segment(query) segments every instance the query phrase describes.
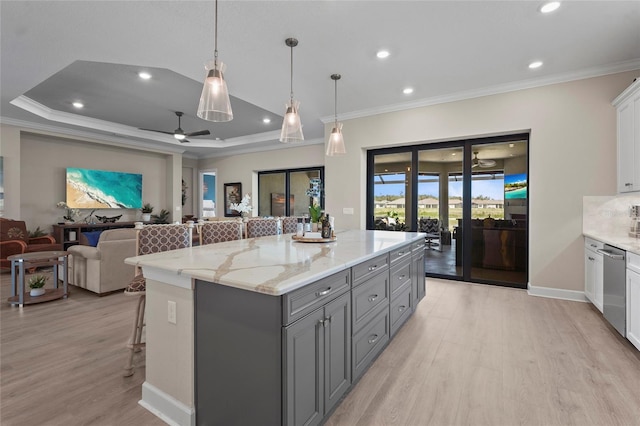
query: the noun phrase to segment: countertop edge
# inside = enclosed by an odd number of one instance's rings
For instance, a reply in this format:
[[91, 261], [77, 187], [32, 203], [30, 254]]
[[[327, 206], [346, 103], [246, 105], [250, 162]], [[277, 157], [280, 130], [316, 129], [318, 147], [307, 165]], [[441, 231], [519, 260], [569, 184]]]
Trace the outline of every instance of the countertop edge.
[[590, 232], [583, 232], [583, 236], [602, 242], [606, 244], [614, 246], [624, 250], [635, 254], [640, 255], [640, 239], [628, 236], [629, 237], [619, 236], [613, 236], [601, 234]]

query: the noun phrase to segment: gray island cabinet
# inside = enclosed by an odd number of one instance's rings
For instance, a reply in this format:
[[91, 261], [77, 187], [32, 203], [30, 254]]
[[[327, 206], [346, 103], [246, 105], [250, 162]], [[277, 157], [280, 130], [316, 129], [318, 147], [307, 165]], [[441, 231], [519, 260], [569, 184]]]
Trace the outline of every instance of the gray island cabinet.
[[[316, 425], [324, 421], [376, 358], [411, 314], [424, 294], [424, 234], [381, 231], [344, 231], [337, 234], [337, 242], [317, 244], [294, 242], [289, 234], [210, 245], [127, 259], [127, 263], [142, 265], [147, 282], [147, 375], [140, 404], [171, 423], [189, 425]], [[176, 302], [177, 319], [175, 324], [167, 322], [167, 306]]]

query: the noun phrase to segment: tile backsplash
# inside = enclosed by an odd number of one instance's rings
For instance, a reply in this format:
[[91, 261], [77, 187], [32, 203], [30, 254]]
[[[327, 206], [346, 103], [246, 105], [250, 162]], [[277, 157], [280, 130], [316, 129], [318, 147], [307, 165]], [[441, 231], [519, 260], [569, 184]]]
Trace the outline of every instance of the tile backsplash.
[[640, 193], [633, 193], [635, 194], [611, 196], [583, 196], [583, 233], [597, 233], [615, 236], [627, 236], [630, 224], [629, 209], [630, 205], [640, 205]]

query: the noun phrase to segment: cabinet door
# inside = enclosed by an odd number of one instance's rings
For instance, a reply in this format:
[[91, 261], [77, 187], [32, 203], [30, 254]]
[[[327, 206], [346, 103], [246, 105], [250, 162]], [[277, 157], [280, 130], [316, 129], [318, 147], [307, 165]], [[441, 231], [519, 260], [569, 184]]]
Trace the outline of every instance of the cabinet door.
[[604, 260], [602, 254], [597, 254], [593, 257], [595, 258], [594, 265], [594, 275], [593, 280], [594, 284], [593, 288], [594, 294], [594, 304], [598, 309], [601, 313], [603, 310], [603, 293], [604, 271]]
[[595, 254], [590, 250], [585, 250], [584, 260], [585, 264], [585, 295], [591, 302], [595, 304], [595, 278], [596, 274], [595, 269]]
[[307, 316], [297, 321], [285, 329], [285, 370], [286, 398], [285, 396], [287, 426], [310, 425], [315, 425], [320, 423], [323, 417], [324, 409], [323, 405], [324, 355], [324, 309], [320, 308]]
[[345, 294], [334, 301], [326, 305], [324, 312], [324, 352], [325, 356], [324, 383], [324, 414], [328, 413], [342, 397], [349, 388], [351, 383], [351, 306], [349, 294]]
[[620, 105], [617, 111], [618, 152], [618, 192], [627, 192], [634, 191], [634, 171], [635, 167], [634, 160], [634, 106], [632, 99], [628, 99], [624, 104]]
[[414, 254], [413, 259], [412, 257], [413, 267], [412, 274], [413, 278], [412, 287], [412, 296], [414, 299], [413, 307], [416, 308], [418, 303], [425, 295], [426, 290], [425, 285], [425, 274], [424, 255], [424, 251], [418, 254]]
[[626, 302], [627, 339], [640, 351], [640, 274], [629, 269], [627, 269]]

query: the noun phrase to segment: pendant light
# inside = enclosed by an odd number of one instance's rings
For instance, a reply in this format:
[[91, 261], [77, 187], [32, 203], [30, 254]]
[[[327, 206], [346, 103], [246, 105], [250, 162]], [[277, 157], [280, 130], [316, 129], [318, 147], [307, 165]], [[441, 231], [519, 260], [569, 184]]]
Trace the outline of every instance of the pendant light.
[[293, 47], [298, 46], [298, 40], [294, 38], [289, 38], [285, 40], [286, 45], [291, 48], [291, 79], [290, 100], [288, 104], [286, 104], [286, 109], [281, 132], [280, 141], [284, 143], [290, 143], [303, 141], [304, 139], [300, 117], [298, 113], [299, 106], [299, 102], [294, 100], [293, 95]]
[[205, 120], [216, 122], [226, 122], [233, 120], [233, 113], [231, 107], [227, 85], [223, 75], [226, 67], [218, 58], [217, 40], [218, 24], [217, 20], [218, 14], [218, 1], [215, 1], [215, 18], [214, 59], [206, 64], [205, 68], [207, 72], [197, 112], [197, 116]]
[[342, 132], [342, 123], [338, 123], [337, 114], [337, 81], [341, 78], [341, 74], [332, 74], [330, 79], [334, 80], [335, 86], [335, 91], [334, 118], [334, 126], [329, 137], [326, 153], [327, 156], [331, 156], [344, 155], [346, 152]]

